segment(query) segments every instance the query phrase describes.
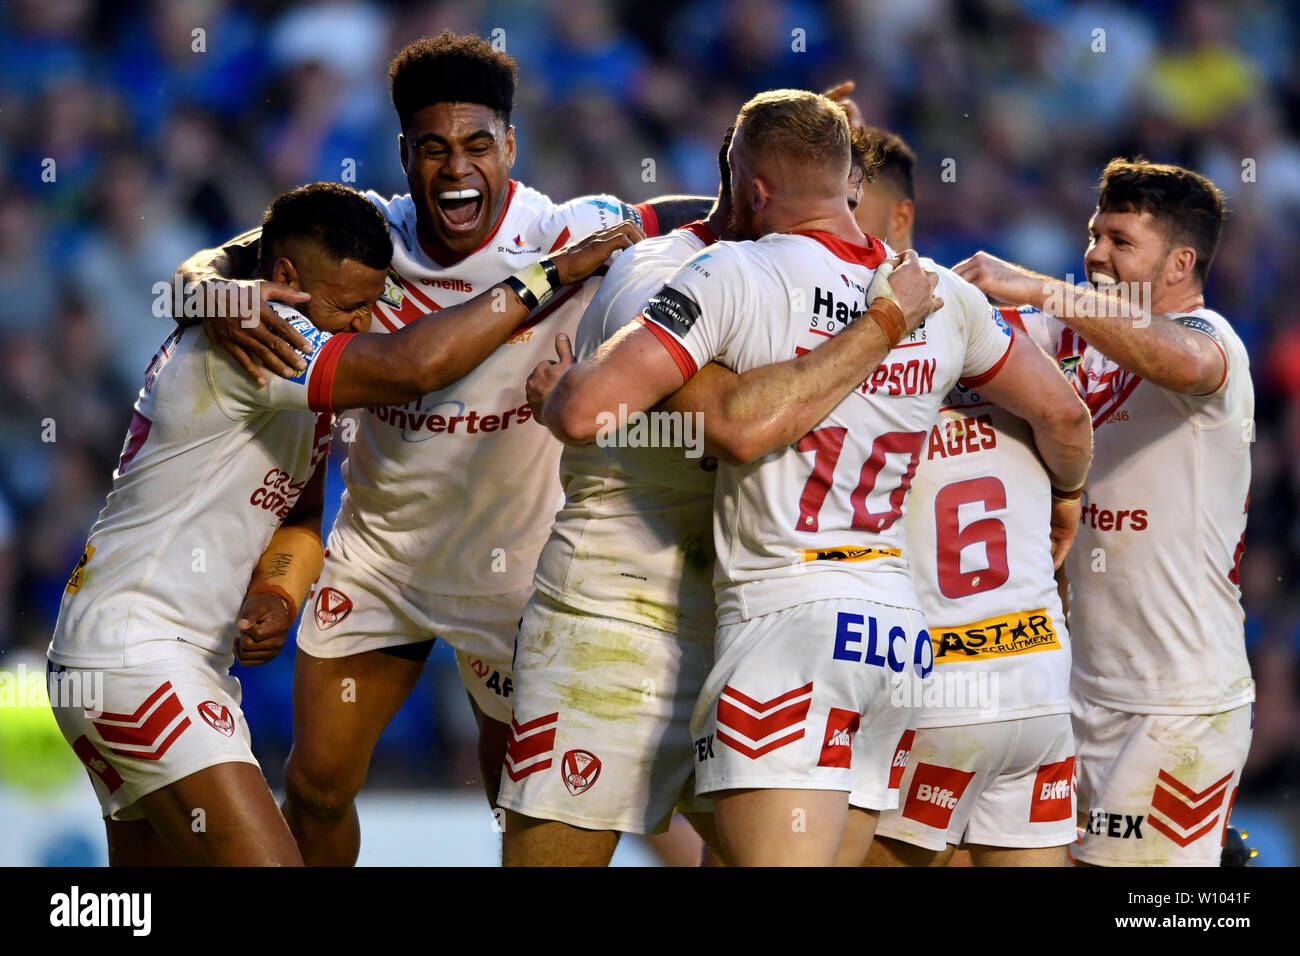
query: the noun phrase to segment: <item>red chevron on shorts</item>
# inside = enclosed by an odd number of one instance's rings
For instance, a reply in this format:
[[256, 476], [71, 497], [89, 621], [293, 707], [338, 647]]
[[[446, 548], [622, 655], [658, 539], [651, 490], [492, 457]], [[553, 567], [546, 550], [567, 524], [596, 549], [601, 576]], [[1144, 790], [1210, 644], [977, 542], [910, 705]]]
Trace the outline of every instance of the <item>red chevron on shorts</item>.
[[110, 753], [150, 760], [160, 760], [175, 741], [190, 725], [190, 719], [184, 715], [184, 709], [170, 682], [164, 682], [131, 714], [103, 712], [92, 722], [105, 744], [118, 744], [122, 747], [109, 747]]
[[521, 725], [512, 716], [504, 766], [511, 780], [516, 782], [533, 773], [548, 769], [552, 766], [551, 754], [553, 750], [558, 722], [558, 712], [551, 712]]
[[[809, 683], [765, 701], [758, 701], [742, 693], [729, 685], [725, 685], [717, 706], [717, 739], [738, 752], [754, 759], [804, 737], [803, 727], [788, 733], [806, 719], [811, 703], [813, 683]], [[733, 734], [724, 732], [724, 727]]]
[[[1183, 848], [1215, 829], [1218, 822], [1218, 811], [1227, 796], [1227, 785], [1233, 776], [1231, 772], [1201, 791], [1194, 791], [1161, 768], [1151, 802], [1152, 814], [1148, 817], [1151, 827]], [[1156, 816], [1156, 811], [1169, 819], [1173, 826]]]

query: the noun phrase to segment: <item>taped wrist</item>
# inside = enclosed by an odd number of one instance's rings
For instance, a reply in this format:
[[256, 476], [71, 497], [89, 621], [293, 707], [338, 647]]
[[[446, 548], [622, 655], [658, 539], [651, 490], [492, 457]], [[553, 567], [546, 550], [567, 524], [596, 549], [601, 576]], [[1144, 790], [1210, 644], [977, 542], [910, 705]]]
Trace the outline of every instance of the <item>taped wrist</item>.
[[908, 332], [904, 315], [897, 303], [881, 297], [872, 302], [867, 314], [880, 327], [892, 349]]
[[504, 282], [530, 311], [545, 303], [560, 286], [558, 270], [550, 259], [543, 259], [507, 277]]
[[301, 527], [291, 526], [277, 529], [255, 568], [248, 590], [248, 597], [269, 592], [278, 596], [287, 602], [291, 620], [296, 619], [298, 611], [323, 568], [324, 552], [320, 537], [316, 532]]

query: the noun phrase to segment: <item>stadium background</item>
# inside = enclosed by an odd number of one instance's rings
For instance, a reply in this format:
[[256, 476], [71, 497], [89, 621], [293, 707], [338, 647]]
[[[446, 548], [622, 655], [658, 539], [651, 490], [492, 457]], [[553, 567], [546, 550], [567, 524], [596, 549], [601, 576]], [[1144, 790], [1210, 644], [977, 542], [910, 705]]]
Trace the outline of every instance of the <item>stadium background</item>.
[[[916, 248], [948, 265], [982, 248], [1053, 275], [1079, 274], [1098, 169], [1115, 153], [1189, 164], [1216, 180], [1231, 208], [1206, 298], [1234, 323], [1250, 349], [1259, 415], [1243, 581], [1249, 649], [1259, 690], [1253, 745], [1236, 812], [1271, 865], [1296, 862], [1300, 627], [1296, 566], [1300, 553], [1300, 269], [1300, 24], [1290, 2], [1066, 2], [1062, 0], [752, 0], [700, 0], [443, 3], [9, 0], [0, 16], [0, 655], [0, 672], [39, 677], [61, 592], [107, 489], [145, 365], [172, 323], [152, 316], [153, 290], [189, 252], [248, 228], [277, 191], [311, 180], [339, 179], [386, 194], [405, 191], [386, 85], [386, 62], [408, 40], [446, 27], [496, 37], [520, 63], [515, 177], [559, 199], [604, 190], [634, 201], [669, 192], [714, 193], [716, 144], [742, 101], [771, 86], [821, 88], [852, 77], [866, 121], [900, 131], [918, 153]], [[438, 648], [424, 681], [382, 739], [365, 793], [363, 862], [490, 862], [495, 839], [478, 788], [469, 711], [448, 649]], [[104, 857], [94, 798], [45, 709], [25, 706], [0, 699], [0, 863], [96, 862]], [[241, 673], [255, 748], [276, 787], [290, 740], [291, 650], [270, 666]], [[336, 453], [330, 495], [340, 493]]]

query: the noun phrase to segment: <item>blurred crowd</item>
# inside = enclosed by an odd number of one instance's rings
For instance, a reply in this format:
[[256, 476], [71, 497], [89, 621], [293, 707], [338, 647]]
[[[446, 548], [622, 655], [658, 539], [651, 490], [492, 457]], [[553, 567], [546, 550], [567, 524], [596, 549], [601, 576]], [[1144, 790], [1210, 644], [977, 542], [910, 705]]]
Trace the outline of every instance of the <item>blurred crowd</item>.
[[[1300, 18], [1287, 0], [1108, 2], [1104, 0], [711, 0], [387, 3], [372, 0], [302, 3], [213, 0], [9, 0], [0, 16], [0, 547], [0, 663], [44, 654], [63, 588], [107, 490], [145, 366], [172, 323], [154, 314], [155, 283], [168, 280], [183, 257], [254, 225], [275, 193], [310, 180], [339, 180], [387, 194], [405, 191], [385, 70], [392, 54], [412, 38], [442, 30], [475, 31], [503, 45], [520, 63], [515, 177], [560, 200], [600, 190], [634, 201], [669, 192], [715, 193], [717, 144], [742, 101], [771, 86], [821, 89], [850, 77], [866, 120], [901, 133], [917, 151], [917, 249], [948, 265], [982, 248], [1052, 275], [1078, 275], [1100, 166], [1117, 153], [1191, 165], [1218, 182], [1231, 209], [1207, 294], [1208, 304], [1231, 319], [1250, 349], [1257, 401], [1252, 497], [1242, 578], [1259, 702], [1243, 797], [1286, 797], [1299, 776], [1300, 652], [1300, 322], [1300, 227]], [[474, 774], [465, 706], [448, 653], [438, 652], [430, 676], [386, 737], [373, 777], [452, 786]], [[261, 672], [243, 672], [248, 716], [272, 781], [289, 739], [290, 654]]]

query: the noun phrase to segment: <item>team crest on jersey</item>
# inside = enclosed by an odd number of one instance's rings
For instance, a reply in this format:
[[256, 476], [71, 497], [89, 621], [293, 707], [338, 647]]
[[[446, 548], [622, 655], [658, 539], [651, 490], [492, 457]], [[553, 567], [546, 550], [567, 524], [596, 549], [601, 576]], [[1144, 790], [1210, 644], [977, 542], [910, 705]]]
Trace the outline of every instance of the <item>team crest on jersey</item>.
[[317, 623], [321, 630], [329, 629], [344, 620], [350, 613], [353, 608], [353, 602], [342, 592], [329, 586], [320, 588], [315, 603], [315, 616]]
[[211, 700], [201, 702], [198, 706], [198, 713], [206, 723], [214, 729], [228, 737], [234, 736], [234, 721], [228, 707]]
[[601, 762], [595, 755], [587, 751], [575, 749], [565, 752], [561, 764], [561, 772], [565, 785], [572, 795], [577, 796], [591, 788], [598, 779], [601, 769]]

